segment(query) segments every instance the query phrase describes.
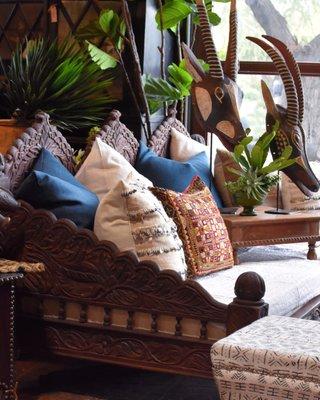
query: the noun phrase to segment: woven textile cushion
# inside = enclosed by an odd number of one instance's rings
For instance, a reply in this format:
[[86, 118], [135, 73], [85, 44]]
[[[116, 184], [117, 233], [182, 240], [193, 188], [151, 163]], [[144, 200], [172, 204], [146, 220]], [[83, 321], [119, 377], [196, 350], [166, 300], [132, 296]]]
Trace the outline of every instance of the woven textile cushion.
[[161, 203], [147, 188], [153, 184], [142, 176], [138, 177], [136, 174], [130, 173], [126, 179], [119, 182], [101, 201], [96, 214], [94, 230], [100, 240], [111, 240], [118, 246], [121, 251], [131, 250], [137, 254], [139, 260], [151, 260], [157, 263], [161, 269], [173, 269], [184, 277], [187, 269], [186, 265], [181, 241], [178, 236], [177, 232], [177, 228], [172, 219], [167, 216]]
[[198, 176], [191, 183], [184, 193], [177, 193], [173, 191], [157, 188], [149, 188], [162, 202], [167, 212], [173, 219], [178, 227], [178, 232], [184, 246], [184, 250], [188, 267], [188, 273], [189, 277], [204, 275], [223, 269], [229, 268], [233, 266], [233, 254], [226, 227], [209, 190], [204, 184]]
[[98, 196], [99, 200], [121, 180], [126, 178], [131, 173], [136, 173], [137, 177], [139, 175], [132, 166], [121, 154], [105, 143], [98, 137], [93, 144], [92, 149], [77, 173], [76, 178]]
[[259, 320], [214, 344], [211, 350], [211, 355], [214, 377], [218, 385], [221, 400], [320, 400], [320, 322], [284, 317], [269, 316]]
[[[285, 174], [281, 173], [281, 190], [283, 207], [286, 209], [295, 211], [300, 210], [320, 210], [320, 190], [308, 197], [303, 193], [300, 190]], [[320, 162], [310, 162], [311, 167], [318, 179], [320, 178]]]
[[244, 272], [253, 271], [261, 275], [265, 282], [266, 288], [266, 292], [264, 298], [265, 302], [269, 304], [269, 315], [274, 315], [289, 316], [313, 298], [320, 295], [320, 260], [306, 260], [306, 253], [309, 247], [306, 243], [258, 247], [252, 247], [245, 252], [239, 255], [240, 264], [236, 265], [232, 268], [225, 271], [218, 272], [210, 276], [197, 279], [197, 282], [207, 291], [213, 295], [216, 300], [222, 303], [227, 304], [231, 303], [234, 297], [234, 289], [237, 278]]

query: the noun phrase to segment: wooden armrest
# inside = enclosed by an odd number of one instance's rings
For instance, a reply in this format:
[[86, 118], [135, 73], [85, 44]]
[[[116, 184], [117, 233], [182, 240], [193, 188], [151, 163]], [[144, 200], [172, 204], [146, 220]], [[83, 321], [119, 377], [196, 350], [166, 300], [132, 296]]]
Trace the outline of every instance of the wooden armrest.
[[10, 218], [6, 217], [4, 217], [1, 213], [0, 215], [0, 229], [2, 229], [10, 222]]
[[12, 193], [8, 190], [2, 187], [0, 187], [0, 210], [1, 212], [14, 210], [14, 209], [18, 208], [19, 204], [18, 203], [15, 199]]

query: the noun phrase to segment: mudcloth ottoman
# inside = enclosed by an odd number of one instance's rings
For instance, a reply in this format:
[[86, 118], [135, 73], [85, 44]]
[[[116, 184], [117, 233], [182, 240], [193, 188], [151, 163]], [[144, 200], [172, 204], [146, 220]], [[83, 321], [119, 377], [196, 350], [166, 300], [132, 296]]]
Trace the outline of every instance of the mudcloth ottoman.
[[214, 377], [219, 389], [221, 400], [320, 400], [320, 322], [277, 316], [270, 316], [259, 320], [212, 345], [211, 356]]

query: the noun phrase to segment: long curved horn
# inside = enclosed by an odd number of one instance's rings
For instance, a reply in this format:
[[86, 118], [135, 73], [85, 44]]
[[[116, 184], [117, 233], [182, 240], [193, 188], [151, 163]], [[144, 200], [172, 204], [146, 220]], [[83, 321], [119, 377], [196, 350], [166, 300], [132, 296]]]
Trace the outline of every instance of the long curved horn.
[[297, 93], [293, 79], [291, 74], [283, 58], [275, 49], [265, 42], [257, 38], [251, 37], [247, 37], [247, 39], [257, 44], [269, 55], [273, 62], [283, 82], [285, 90], [287, 101], [287, 121], [289, 125], [293, 126], [298, 124], [298, 119], [299, 107]]
[[301, 123], [303, 121], [304, 113], [304, 99], [303, 88], [301, 78], [301, 73], [298, 64], [289, 48], [281, 41], [278, 39], [268, 35], [262, 35], [262, 37], [272, 43], [281, 53], [284, 58], [293, 78], [298, 96], [299, 106], [299, 119]]
[[229, 25], [229, 39], [226, 59], [225, 68], [225, 72], [227, 76], [235, 82], [236, 82], [238, 70], [238, 61], [237, 52], [238, 40], [237, 33], [238, 29], [237, 13], [236, 4], [236, 0], [231, 0], [230, 8]]
[[217, 55], [216, 49], [212, 37], [207, 11], [203, 0], [196, 0], [196, 4], [199, 15], [202, 39], [204, 44], [207, 60], [209, 67], [209, 73], [212, 77], [216, 78], [223, 79], [224, 75], [222, 68], [221, 63]]

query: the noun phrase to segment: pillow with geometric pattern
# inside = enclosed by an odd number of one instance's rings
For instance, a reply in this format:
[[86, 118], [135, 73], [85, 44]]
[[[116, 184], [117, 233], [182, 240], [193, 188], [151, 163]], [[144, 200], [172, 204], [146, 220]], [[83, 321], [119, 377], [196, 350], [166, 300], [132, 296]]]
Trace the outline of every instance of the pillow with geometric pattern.
[[183, 244], [188, 270], [188, 277], [206, 275], [213, 272], [232, 267], [234, 265], [232, 248], [224, 221], [215, 203], [212, 198], [210, 191], [199, 177], [195, 177], [189, 186], [183, 193], [179, 193], [169, 190], [153, 187], [149, 189], [162, 203], [169, 217], [172, 217], [178, 229], [178, 233]]

